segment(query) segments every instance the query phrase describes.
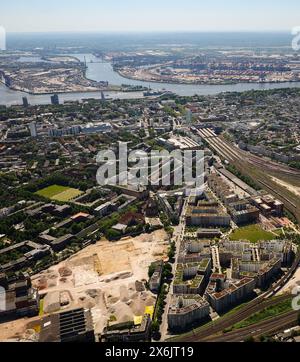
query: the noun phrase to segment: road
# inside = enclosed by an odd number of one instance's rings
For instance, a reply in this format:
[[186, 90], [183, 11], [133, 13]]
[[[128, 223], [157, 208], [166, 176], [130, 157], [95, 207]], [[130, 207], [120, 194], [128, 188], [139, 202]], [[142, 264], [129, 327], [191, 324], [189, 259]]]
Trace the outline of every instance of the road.
[[[187, 198], [184, 202], [183, 208], [182, 209], [182, 213], [180, 218], [179, 225], [174, 228], [174, 232], [172, 241], [174, 241], [176, 246], [175, 262], [172, 267], [172, 272], [174, 276], [175, 274], [178, 263], [178, 259], [180, 251], [180, 247], [184, 236], [186, 224], [185, 217], [189, 199]], [[164, 341], [171, 336], [168, 335], [168, 312], [173, 292], [173, 288], [174, 278], [170, 286], [168, 294], [166, 298], [166, 304], [164, 313], [162, 319], [161, 330], [160, 328], [161, 336], [161, 340]]]

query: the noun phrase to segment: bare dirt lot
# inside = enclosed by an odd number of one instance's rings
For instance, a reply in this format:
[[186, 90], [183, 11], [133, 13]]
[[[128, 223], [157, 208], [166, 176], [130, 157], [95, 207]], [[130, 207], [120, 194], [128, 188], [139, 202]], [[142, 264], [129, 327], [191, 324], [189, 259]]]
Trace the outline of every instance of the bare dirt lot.
[[[146, 306], [155, 306], [155, 296], [144, 288], [143, 284], [148, 278], [148, 268], [151, 263], [165, 258], [169, 243], [167, 234], [161, 229], [151, 234], [144, 234], [135, 238], [126, 238], [114, 243], [103, 240], [94, 245], [90, 246], [63, 262], [37, 275], [32, 278], [33, 286], [39, 290], [40, 294], [44, 296], [43, 309], [44, 314], [52, 313], [72, 308], [79, 307], [91, 309], [95, 326], [96, 333], [101, 333], [109, 320], [115, 323], [125, 322], [131, 320], [136, 316], [143, 316]], [[1, 325], [0, 332], [0, 340], [22, 335], [25, 333], [29, 320], [24, 319], [17, 322], [17, 326], [9, 332], [11, 324]]]
[[35, 341], [36, 336], [35, 336], [34, 332], [30, 327], [29, 323], [35, 323], [35, 320], [38, 324], [39, 318], [38, 317], [29, 319], [25, 318], [14, 321], [7, 323], [1, 324], [0, 327], [0, 341], [5, 341], [9, 340], [11, 341], [30, 340]]

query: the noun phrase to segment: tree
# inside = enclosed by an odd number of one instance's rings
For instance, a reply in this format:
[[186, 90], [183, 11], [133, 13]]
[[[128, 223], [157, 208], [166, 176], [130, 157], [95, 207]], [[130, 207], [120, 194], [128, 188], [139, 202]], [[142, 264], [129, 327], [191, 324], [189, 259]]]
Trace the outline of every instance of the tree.
[[106, 238], [111, 241], [113, 240], [117, 240], [121, 238], [122, 234], [118, 231], [116, 230], [110, 229], [105, 232], [105, 234]]
[[158, 321], [156, 320], [154, 321], [153, 322], [151, 328], [153, 333], [158, 333], [160, 329], [160, 325]]
[[77, 234], [82, 230], [82, 226], [83, 225], [79, 224], [76, 223], [72, 225], [71, 230], [72, 234]]
[[149, 279], [150, 278], [152, 277], [154, 273], [156, 268], [155, 264], [151, 264], [149, 267], [148, 272]]
[[163, 267], [163, 277], [168, 280], [172, 278], [173, 274], [172, 273], [172, 268], [171, 264], [167, 263], [169, 264], [165, 264]]
[[175, 256], [176, 248], [175, 242], [172, 242], [170, 245], [168, 253], [168, 256], [169, 260], [173, 260]]

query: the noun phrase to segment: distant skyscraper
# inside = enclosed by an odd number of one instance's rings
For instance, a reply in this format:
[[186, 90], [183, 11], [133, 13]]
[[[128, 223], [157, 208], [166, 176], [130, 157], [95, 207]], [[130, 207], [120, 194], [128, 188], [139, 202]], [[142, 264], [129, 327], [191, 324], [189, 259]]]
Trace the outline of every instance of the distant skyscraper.
[[27, 108], [29, 105], [27, 97], [24, 97], [22, 98], [23, 102], [23, 107]]
[[54, 105], [59, 105], [59, 98], [57, 94], [53, 94], [55, 95], [51, 96], [51, 104]]
[[29, 124], [29, 128], [31, 136], [32, 137], [37, 137], [37, 131], [36, 122], [32, 122]]

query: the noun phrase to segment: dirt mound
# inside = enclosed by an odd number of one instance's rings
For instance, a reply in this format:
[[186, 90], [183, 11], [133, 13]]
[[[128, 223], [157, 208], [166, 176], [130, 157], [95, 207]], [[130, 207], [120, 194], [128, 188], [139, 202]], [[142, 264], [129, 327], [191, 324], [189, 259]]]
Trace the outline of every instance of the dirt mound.
[[134, 315], [130, 307], [124, 303], [120, 302], [119, 302], [110, 308], [109, 312], [116, 317], [117, 321], [117, 323], [123, 323], [128, 322], [133, 320], [134, 316]]
[[37, 288], [39, 290], [43, 290], [48, 288], [48, 281], [46, 277], [44, 276], [42, 276], [42, 277], [36, 280], [33, 284], [33, 286]]
[[155, 304], [155, 298], [146, 292], [142, 292], [144, 293], [136, 293], [131, 296], [132, 298], [132, 300], [130, 304], [129, 305], [135, 316], [136, 315], [143, 315], [145, 310], [146, 306], [151, 306]]
[[145, 291], [145, 288], [143, 283], [139, 281], [136, 281], [135, 283], [135, 287], [136, 291], [141, 292]]
[[126, 279], [132, 276], [132, 272], [128, 271], [126, 272], [118, 273], [110, 276], [110, 277], [104, 279], [103, 282], [108, 283], [121, 279]]
[[63, 267], [58, 270], [58, 271], [60, 275], [60, 277], [68, 277], [72, 275], [72, 271], [71, 269], [66, 267]]
[[94, 299], [101, 297], [102, 293], [101, 290], [93, 289], [89, 290], [87, 290], [86, 293], [88, 296]]

